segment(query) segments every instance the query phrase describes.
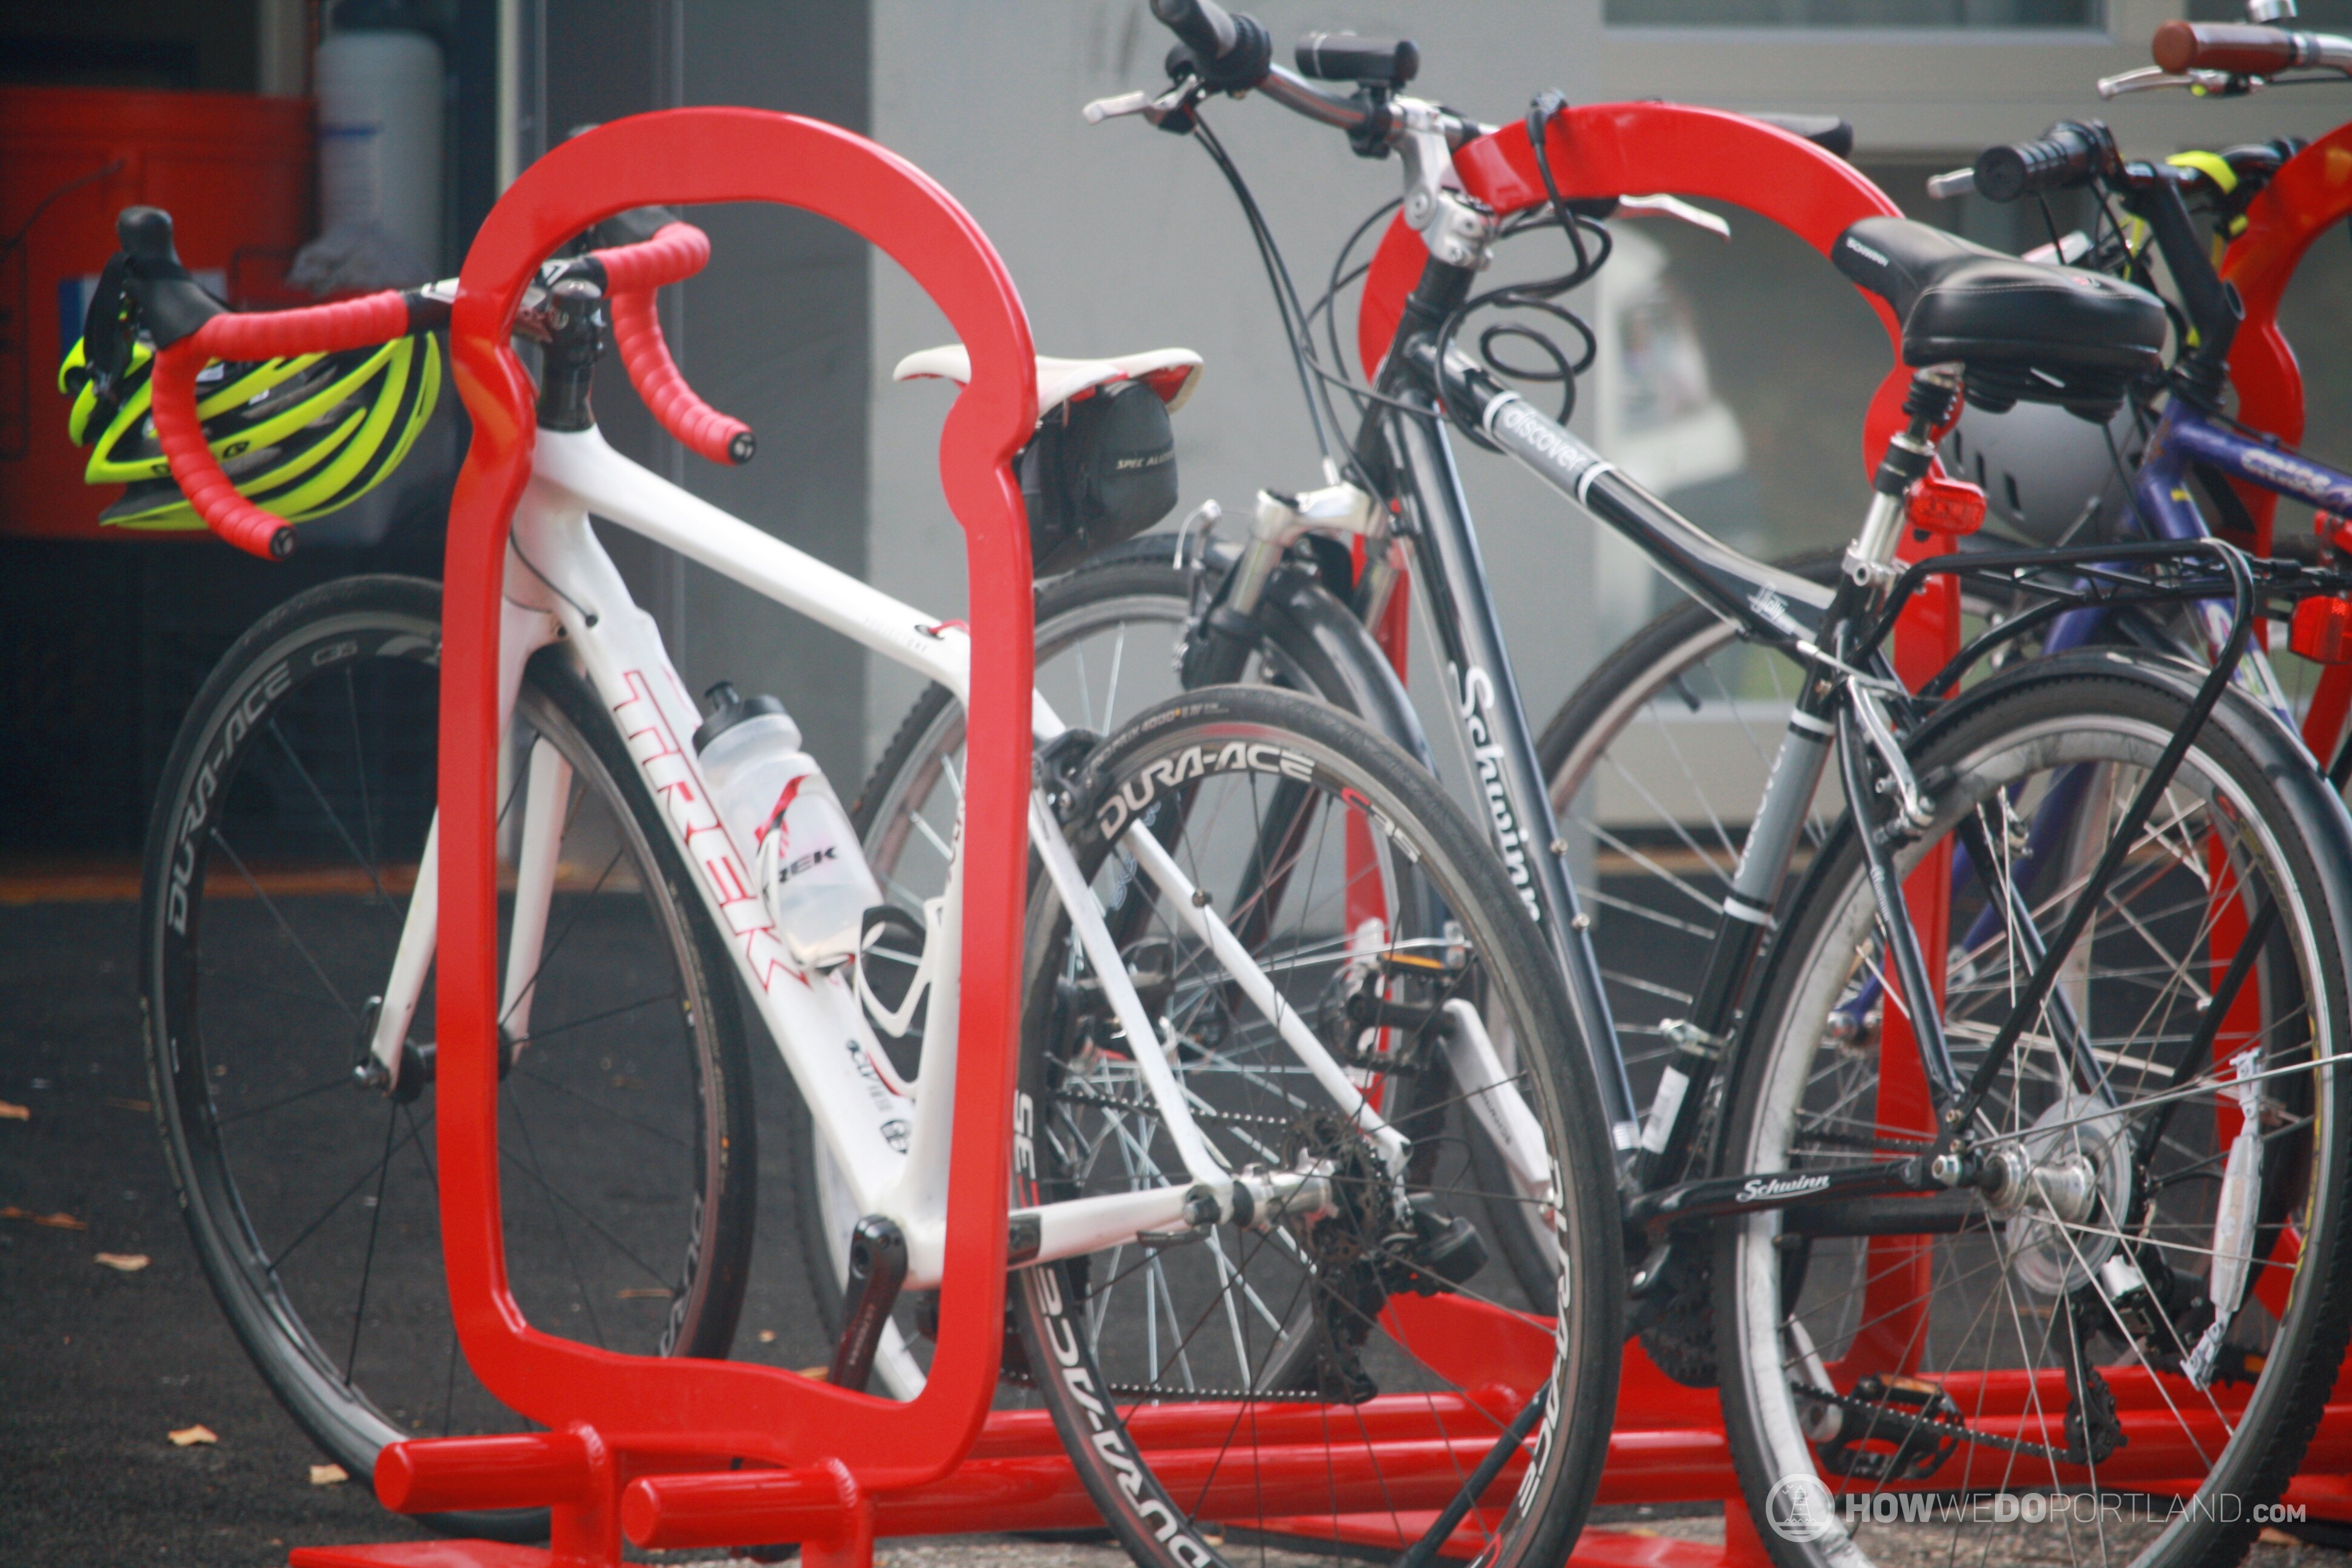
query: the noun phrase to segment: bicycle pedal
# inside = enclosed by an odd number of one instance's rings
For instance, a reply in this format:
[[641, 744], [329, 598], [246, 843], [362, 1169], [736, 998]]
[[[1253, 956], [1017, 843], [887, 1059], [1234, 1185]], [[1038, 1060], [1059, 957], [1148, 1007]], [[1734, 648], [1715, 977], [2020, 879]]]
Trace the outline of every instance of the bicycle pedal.
[[[1839, 1435], [1814, 1446], [1823, 1468], [1837, 1475], [1870, 1481], [1919, 1479], [1937, 1472], [1967, 1436], [1966, 1420], [1957, 1403], [1937, 1384], [1907, 1376], [1874, 1374], [1862, 1378], [1852, 1392]], [[1886, 1419], [1877, 1419], [1853, 1406], [1874, 1406], [1886, 1412]]]

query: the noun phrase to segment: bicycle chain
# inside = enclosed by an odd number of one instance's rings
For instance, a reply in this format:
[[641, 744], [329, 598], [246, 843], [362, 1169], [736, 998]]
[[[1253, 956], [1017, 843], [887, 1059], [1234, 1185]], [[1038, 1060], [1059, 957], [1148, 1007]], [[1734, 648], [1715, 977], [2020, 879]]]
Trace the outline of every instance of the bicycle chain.
[[[1062, 1090], [1047, 1094], [1048, 1100], [1158, 1116], [1161, 1114], [1158, 1105], [1148, 1102], [1130, 1102], [1105, 1097]], [[1196, 1106], [1190, 1109], [1195, 1121], [1212, 1121], [1239, 1124], [1250, 1124], [1286, 1129], [1293, 1125], [1292, 1120], [1279, 1117], [1223, 1111]]]
[[[1322, 1395], [1312, 1390], [1254, 1390], [1216, 1388], [1196, 1389], [1172, 1389], [1165, 1386], [1108, 1382], [1103, 1385], [1111, 1395], [1169, 1404], [1193, 1402], [1321, 1403]], [[1036, 1387], [1034, 1376], [1024, 1368], [1008, 1367], [1000, 1374], [1003, 1382], [1024, 1387]]]

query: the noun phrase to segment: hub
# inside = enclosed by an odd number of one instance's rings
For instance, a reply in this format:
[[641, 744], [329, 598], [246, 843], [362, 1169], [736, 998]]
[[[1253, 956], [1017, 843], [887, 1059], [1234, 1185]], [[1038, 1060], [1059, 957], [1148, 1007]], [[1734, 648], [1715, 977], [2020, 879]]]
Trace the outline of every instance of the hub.
[[2098, 1100], [2070, 1091], [2047, 1108], [2024, 1135], [1984, 1152], [1978, 1183], [1993, 1216], [2001, 1221], [2012, 1268], [2020, 1283], [2044, 1296], [2061, 1296], [2079, 1289], [2116, 1253], [2125, 1216], [2130, 1212], [2133, 1175], [2132, 1150], [2122, 1113]]

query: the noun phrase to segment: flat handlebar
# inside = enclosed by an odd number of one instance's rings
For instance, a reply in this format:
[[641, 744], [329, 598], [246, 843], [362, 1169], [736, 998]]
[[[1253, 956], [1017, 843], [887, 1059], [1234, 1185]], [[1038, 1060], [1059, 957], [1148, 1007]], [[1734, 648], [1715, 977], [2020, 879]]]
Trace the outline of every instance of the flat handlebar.
[[[246, 362], [363, 347], [447, 324], [450, 304], [433, 294], [388, 290], [352, 300], [281, 311], [215, 314], [174, 336], [151, 321], [158, 339], [150, 392], [157, 437], [173, 478], [199, 517], [226, 542], [267, 559], [284, 559], [296, 546], [292, 525], [239, 494], [205, 438], [195, 396], [196, 376], [210, 361]], [[688, 387], [665, 345], [653, 302], [656, 289], [698, 273], [709, 258], [709, 237], [691, 225], [673, 221], [646, 241], [592, 251], [570, 265], [572, 271], [599, 279], [611, 302], [614, 337], [633, 384], [665, 428], [684, 446], [714, 462], [749, 462], [757, 447], [749, 426], [711, 408]], [[168, 217], [149, 209], [130, 209], [118, 226], [129, 252], [177, 268], [170, 247]]]
[[[1298, 45], [1302, 72], [1273, 63], [1270, 34], [1256, 19], [1244, 13], [1228, 13], [1212, 0], [1150, 0], [1152, 15], [1178, 37], [1181, 47], [1170, 58], [1171, 76], [1188, 66], [1202, 88], [1218, 92], [1256, 91], [1302, 116], [1348, 132], [1362, 153], [1383, 145], [1402, 131], [1406, 99], [1345, 96], [1317, 86], [1307, 76], [1359, 68], [1374, 70], [1378, 85], [1393, 89], [1418, 72], [1420, 54], [1412, 43], [1367, 40], [1343, 35], [1311, 34]], [[1425, 104], [1416, 108], [1455, 150], [1491, 129]], [[1111, 112], [1133, 112], [1146, 104], [1140, 96]]]
[[2083, 184], [2100, 171], [2107, 158], [2108, 147], [2095, 132], [2072, 122], [2061, 122], [2042, 138], [1989, 147], [1978, 158], [1972, 171], [1972, 190], [1990, 200], [2003, 204], [2032, 195], [2066, 188]]
[[1266, 29], [1253, 17], [1226, 12], [1213, 0], [1150, 0], [1154, 16], [1176, 34], [1203, 85], [1219, 91], [1243, 91], [1258, 85], [1271, 66], [1272, 44]]
[[2166, 72], [2185, 73], [2193, 70], [2212, 70], [2244, 76], [2267, 76], [2303, 66], [2352, 71], [2352, 39], [2315, 33], [2297, 32], [2264, 26], [2169, 20], [2158, 26], [2152, 41], [2152, 58]]

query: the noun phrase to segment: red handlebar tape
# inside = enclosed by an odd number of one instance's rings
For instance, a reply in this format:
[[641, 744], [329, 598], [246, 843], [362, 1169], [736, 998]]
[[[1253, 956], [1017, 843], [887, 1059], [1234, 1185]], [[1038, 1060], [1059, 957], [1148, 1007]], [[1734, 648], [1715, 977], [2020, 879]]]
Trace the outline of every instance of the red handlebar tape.
[[715, 463], [748, 464], [756, 449], [753, 434], [744, 422], [713, 409], [692, 391], [667, 349], [655, 308], [653, 290], [662, 284], [679, 281], [698, 272], [710, 257], [709, 240], [700, 229], [682, 222], [666, 225], [648, 241], [592, 253], [604, 269], [615, 342], [634, 386], [663, 427], [688, 449]]
[[194, 510], [223, 540], [266, 559], [281, 558], [291, 552], [295, 536], [289, 523], [240, 496], [205, 442], [196, 406], [195, 376], [209, 360], [250, 361], [354, 348], [399, 337], [409, 330], [409, 306], [398, 291], [387, 291], [354, 300], [285, 311], [214, 316], [194, 333], [159, 353], [151, 377], [151, 396], [158, 439], [174, 478]]
[[[158, 354], [152, 376], [152, 398], [158, 439], [174, 479], [201, 519], [227, 542], [264, 558], [280, 558], [291, 552], [295, 536], [290, 524], [239, 495], [205, 439], [196, 407], [195, 377], [209, 360], [246, 362], [313, 353], [332, 353], [390, 341], [414, 330], [410, 301], [395, 290], [348, 300], [284, 311], [221, 314]], [[688, 385], [662, 340], [652, 290], [698, 273], [711, 254], [708, 236], [691, 225], [673, 222], [646, 242], [594, 252], [604, 271], [617, 345], [634, 384], [663, 426], [686, 447], [714, 462], [746, 463], [754, 453], [754, 437], [746, 424], [710, 408]]]

